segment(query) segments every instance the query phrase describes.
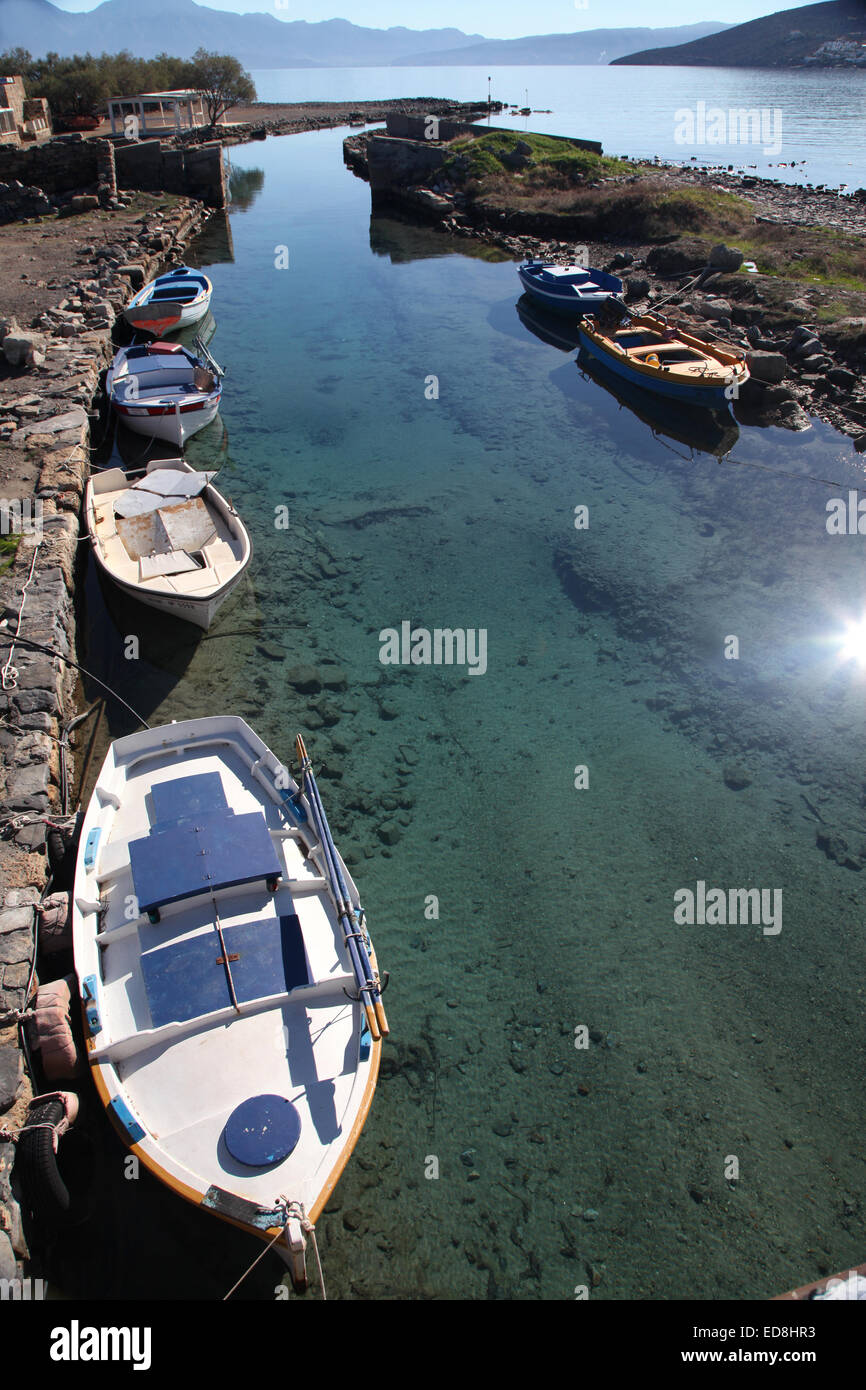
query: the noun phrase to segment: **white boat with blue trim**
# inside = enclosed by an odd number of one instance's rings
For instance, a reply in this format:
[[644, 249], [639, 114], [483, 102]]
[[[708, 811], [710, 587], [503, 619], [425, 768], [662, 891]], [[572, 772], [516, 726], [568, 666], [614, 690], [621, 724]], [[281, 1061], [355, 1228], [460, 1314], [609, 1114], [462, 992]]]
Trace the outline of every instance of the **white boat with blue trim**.
[[518, 275], [525, 290], [535, 301], [550, 311], [576, 318], [586, 313], [593, 313], [607, 301], [622, 294], [623, 284], [621, 279], [601, 270], [573, 264], [560, 265], [549, 262], [529, 261], [518, 266]]
[[204, 273], [185, 265], [157, 277], [143, 286], [135, 295], [123, 311], [123, 317], [134, 330], [151, 333], [157, 338], [192, 325], [204, 318], [209, 309], [213, 290], [212, 282]]
[[386, 1022], [379, 973], [355, 882], [334, 845], [306, 751], [300, 738], [301, 786], [242, 718], [220, 715], [137, 732], [112, 743], [83, 820], [73, 896], [73, 937], [90, 1071], [102, 1102], [131, 1152], [178, 1195], [269, 1242], [288, 1261], [297, 1288], [304, 1287], [304, 1246], [360, 1135], [375, 1089]]

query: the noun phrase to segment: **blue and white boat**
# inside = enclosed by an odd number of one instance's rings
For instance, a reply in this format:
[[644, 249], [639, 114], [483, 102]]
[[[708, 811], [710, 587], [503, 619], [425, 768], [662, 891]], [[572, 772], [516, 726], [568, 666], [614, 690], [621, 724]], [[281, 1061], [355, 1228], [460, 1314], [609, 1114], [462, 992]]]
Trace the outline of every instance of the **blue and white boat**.
[[142, 287], [123, 311], [123, 317], [136, 331], [146, 331], [159, 338], [168, 333], [188, 327], [203, 318], [209, 310], [212, 294], [212, 284], [208, 277], [199, 271], [185, 265], [156, 278]]
[[355, 883], [333, 841], [303, 741], [299, 782], [242, 719], [227, 715], [174, 723], [125, 736], [111, 744], [84, 817], [75, 875], [73, 937], [89, 1069], [99, 1097], [130, 1151], [164, 1184], [182, 1198], [270, 1243], [289, 1265], [297, 1288], [305, 1286], [304, 1246], [357, 1143], [375, 1092], [383, 1036], [388, 1032], [376, 959]]
[[575, 317], [594, 312], [607, 300], [621, 295], [623, 288], [622, 280], [603, 271], [574, 264], [562, 265], [546, 262], [525, 262], [518, 267], [518, 274], [525, 290], [537, 303], [554, 312]]

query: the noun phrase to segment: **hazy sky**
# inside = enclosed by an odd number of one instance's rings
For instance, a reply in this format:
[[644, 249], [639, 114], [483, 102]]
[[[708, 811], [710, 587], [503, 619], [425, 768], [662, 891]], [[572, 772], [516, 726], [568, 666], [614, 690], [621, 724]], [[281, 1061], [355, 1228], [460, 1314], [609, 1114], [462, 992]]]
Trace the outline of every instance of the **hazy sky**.
[[[438, 0], [409, 4], [404, 0], [269, 0], [206, 0], [211, 8], [240, 12], [267, 12], [281, 19], [316, 21], [339, 17], [360, 25], [381, 28], [402, 24], [413, 29], [452, 27], [493, 38], [507, 38], [533, 34], [567, 32], [604, 27], [660, 27], [710, 20], [735, 24], [816, 0], [738, 0], [658, 0], [650, 6], [643, 0], [540, 0]], [[93, 10], [100, 0], [52, 0], [61, 10], [76, 11]]]

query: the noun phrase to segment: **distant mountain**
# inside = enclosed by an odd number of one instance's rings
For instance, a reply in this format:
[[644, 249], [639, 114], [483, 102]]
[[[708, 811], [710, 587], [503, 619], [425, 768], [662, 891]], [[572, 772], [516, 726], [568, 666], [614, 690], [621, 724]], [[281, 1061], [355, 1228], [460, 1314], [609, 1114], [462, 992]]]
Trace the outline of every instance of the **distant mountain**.
[[596, 29], [570, 33], [534, 36], [509, 40], [485, 40], [480, 43], [471, 42], [440, 52], [419, 50], [391, 61], [394, 66], [525, 65], [606, 65], [652, 41], [658, 49], [715, 34], [731, 26], [716, 22], [705, 22], [691, 25], [657, 29], [647, 28]]
[[787, 10], [729, 28], [724, 32], [673, 48], [659, 46], [619, 57], [614, 61], [621, 65], [659, 65], [770, 68], [810, 67], [866, 67], [866, 5], [863, 0], [828, 0], [823, 3]]
[[0, 52], [20, 45], [39, 58], [51, 50], [60, 54], [117, 52], [127, 48], [139, 57], [149, 58], [163, 52], [186, 59], [199, 47], [234, 55], [248, 69], [324, 66], [388, 66], [404, 52], [421, 53], [477, 43], [483, 36], [449, 28], [416, 31], [401, 26], [383, 30], [360, 27], [341, 19], [314, 23], [280, 20], [268, 13], [235, 14], [185, 0], [108, 0], [92, 11], [72, 14], [61, 10], [47, 0], [0, 0]]

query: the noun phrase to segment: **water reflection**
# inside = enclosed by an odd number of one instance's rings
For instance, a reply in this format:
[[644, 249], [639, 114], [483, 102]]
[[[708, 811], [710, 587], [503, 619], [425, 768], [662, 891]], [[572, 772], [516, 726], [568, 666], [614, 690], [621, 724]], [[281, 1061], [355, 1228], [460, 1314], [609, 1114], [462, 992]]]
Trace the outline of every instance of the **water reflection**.
[[515, 307], [520, 321], [526, 329], [541, 341], [569, 354], [580, 346], [578, 320], [571, 321], [563, 316], [557, 316], [545, 311], [525, 293], [518, 301]]
[[263, 169], [259, 168], [240, 169], [232, 167], [229, 178], [229, 190], [232, 212], [246, 212], [254, 203], [264, 187], [265, 173]]
[[458, 255], [495, 262], [512, 259], [508, 254], [472, 240], [451, 236], [410, 220], [402, 220], [392, 212], [389, 216], [373, 215], [370, 220], [370, 248], [376, 255], [389, 258], [392, 264], [400, 264], [426, 259]]
[[739, 428], [730, 411], [691, 406], [658, 397], [618, 376], [582, 349], [575, 360], [580, 372], [617, 400], [621, 407], [627, 407], [659, 437], [666, 438], [689, 448], [714, 455], [721, 460], [730, 453], [739, 440]]
[[229, 214], [226, 210], [213, 212], [195, 239], [195, 250], [190, 249], [189, 254], [193, 264], [210, 267], [217, 264], [234, 263], [235, 259], [233, 237]]

